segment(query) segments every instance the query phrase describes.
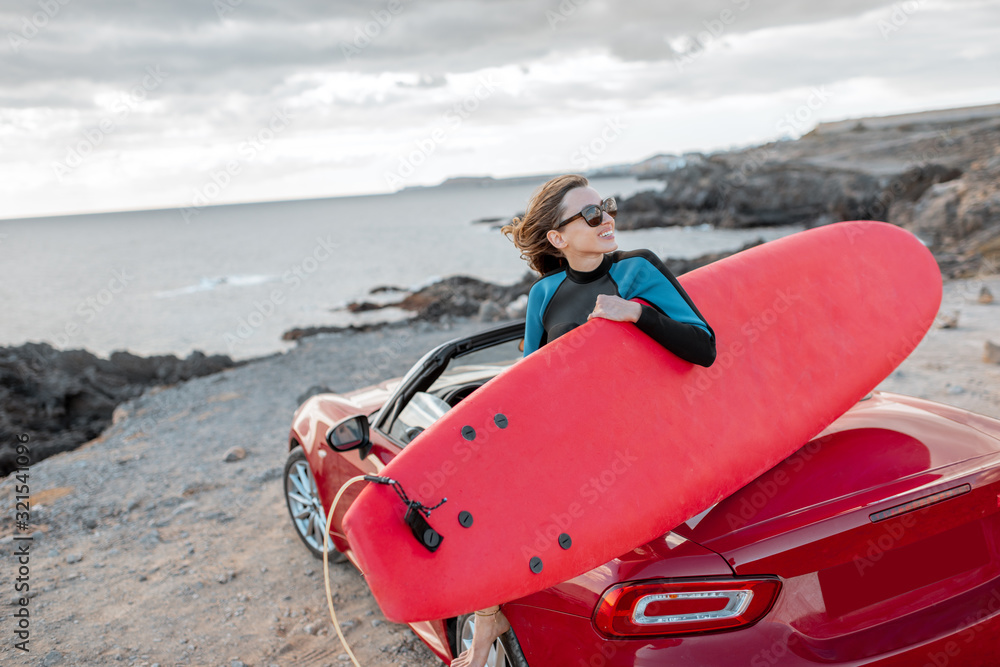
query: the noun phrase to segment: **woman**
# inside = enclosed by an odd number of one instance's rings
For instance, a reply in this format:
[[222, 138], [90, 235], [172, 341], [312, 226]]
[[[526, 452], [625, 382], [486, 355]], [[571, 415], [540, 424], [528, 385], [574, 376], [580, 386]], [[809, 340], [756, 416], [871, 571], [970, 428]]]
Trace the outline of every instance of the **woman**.
[[[524, 356], [594, 317], [635, 323], [637, 327], [679, 358], [703, 366], [711, 366], [716, 356], [715, 334], [678, 282], [657, 256], [648, 250], [618, 251], [614, 233], [617, 208], [614, 198], [603, 200], [582, 175], [565, 175], [554, 178], [539, 188], [530, 200], [524, 217], [501, 229], [521, 251], [530, 266], [542, 276], [529, 291], [525, 331]], [[511, 627], [498, 605], [477, 612], [472, 647], [454, 660], [451, 667], [483, 667], [492, 643]], [[638, 297], [652, 305], [634, 302]]]

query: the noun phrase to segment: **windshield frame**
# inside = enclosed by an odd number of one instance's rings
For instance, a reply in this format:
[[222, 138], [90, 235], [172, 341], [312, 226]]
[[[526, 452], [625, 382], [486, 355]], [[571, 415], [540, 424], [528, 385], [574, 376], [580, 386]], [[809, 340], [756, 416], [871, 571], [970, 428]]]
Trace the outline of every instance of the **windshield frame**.
[[523, 338], [525, 321], [521, 320], [494, 327], [468, 337], [450, 340], [430, 350], [408, 370], [394, 391], [380, 409], [371, 416], [371, 428], [390, 441], [402, 448], [405, 444], [389, 434], [389, 427], [398, 417], [401, 411], [417, 392], [424, 391], [432, 385], [447, 368], [451, 361], [480, 350]]

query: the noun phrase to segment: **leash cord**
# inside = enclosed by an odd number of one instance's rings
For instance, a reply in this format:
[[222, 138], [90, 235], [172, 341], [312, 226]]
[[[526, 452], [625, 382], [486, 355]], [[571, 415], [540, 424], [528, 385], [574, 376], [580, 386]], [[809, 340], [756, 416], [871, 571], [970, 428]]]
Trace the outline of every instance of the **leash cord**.
[[345, 490], [356, 482], [365, 480], [367, 476], [357, 476], [348, 480], [340, 489], [335, 497], [328, 514], [323, 542], [323, 555], [324, 577], [327, 602], [331, 617], [341, 643], [355, 667], [361, 667], [344, 637], [335, 613], [330, 581], [328, 551], [329, 553], [329, 534], [336, 508]]

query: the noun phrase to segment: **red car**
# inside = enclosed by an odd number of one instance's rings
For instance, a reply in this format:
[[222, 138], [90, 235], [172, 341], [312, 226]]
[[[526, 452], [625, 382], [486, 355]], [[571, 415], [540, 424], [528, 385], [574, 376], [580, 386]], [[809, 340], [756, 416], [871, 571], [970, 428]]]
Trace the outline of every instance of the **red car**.
[[[497, 641], [489, 665], [573, 666], [694, 665], [930, 665], [1000, 665], [1000, 421], [936, 403], [877, 391], [856, 404], [817, 438], [743, 488], [659, 538], [567, 582], [503, 605], [513, 630]], [[521, 322], [446, 343], [428, 352], [403, 378], [341, 395], [319, 394], [307, 399], [294, 414], [284, 478], [285, 496], [297, 532], [313, 554], [321, 554], [326, 511], [344, 481], [359, 474], [377, 474], [423, 429], [520, 356]], [[471, 641], [475, 616], [411, 624], [414, 632], [446, 663]], [[336, 509], [330, 536], [332, 548], [352, 558], [341, 527], [342, 516], [364, 485], [354, 484]], [[337, 426], [369, 436], [344, 452], [332, 448], [327, 435]]]

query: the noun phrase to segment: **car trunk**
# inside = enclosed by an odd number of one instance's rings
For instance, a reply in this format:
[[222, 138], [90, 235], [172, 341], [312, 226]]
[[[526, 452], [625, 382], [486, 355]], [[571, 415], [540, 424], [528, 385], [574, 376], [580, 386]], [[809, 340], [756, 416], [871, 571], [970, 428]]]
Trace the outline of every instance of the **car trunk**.
[[781, 577], [785, 585], [776, 605], [764, 622], [783, 625], [791, 651], [818, 662], [856, 660], [904, 648], [972, 625], [979, 615], [991, 615], [1000, 609], [1000, 453], [997, 441], [980, 430], [878, 395], [851, 410], [824, 434], [678, 532], [721, 554], [739, 575], [771, 574]]

